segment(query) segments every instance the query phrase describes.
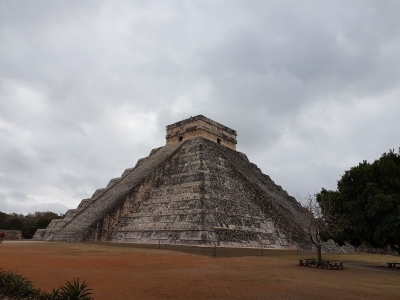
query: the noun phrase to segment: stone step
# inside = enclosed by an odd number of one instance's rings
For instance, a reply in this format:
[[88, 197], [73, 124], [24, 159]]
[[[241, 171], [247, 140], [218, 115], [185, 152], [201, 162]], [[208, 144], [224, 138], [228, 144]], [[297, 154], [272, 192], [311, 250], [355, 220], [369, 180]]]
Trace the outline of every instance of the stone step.
[[89, 205], [95, 200], [91, 198], [87, 198], [89, 199], [82, 199], [77, 209], [81, 210], [85, 208]]
[[99, 197], [105, 192], [106, 188], [99, 188], [101, 189], [97, 189], [94, 194], [93, 194], [91, 198], [94, 199], [95, 199]]
[[106, 189], [107, 188], [110, 188], [115, 184], [122, 178], [120, 177], [115, 178], [111, 179], [107, 185]]
[[96, 200], [95, 205], [89, 205], [80, 211], [69, 211], [64, 218], [66, 222], [57, 234], [58, 236], [53, 235], [53, 239], [61, 240], [63, 239], [67, 240], [79, 238], [94, 222], [104, 217], [104, 215], [114, 204], [113, 200], [124, 194], [136, 186], [134, 184], [140, 184], [141, 180], [152, 173], [155, 167], [157, 167], [184, 144], [171, 144], [155, 152], [152, 156], [140, 160], [135, 168], [123, 175], [118, 182], [118, 186], [115, 188], [104, 189], [97, 190], [91, 198]]

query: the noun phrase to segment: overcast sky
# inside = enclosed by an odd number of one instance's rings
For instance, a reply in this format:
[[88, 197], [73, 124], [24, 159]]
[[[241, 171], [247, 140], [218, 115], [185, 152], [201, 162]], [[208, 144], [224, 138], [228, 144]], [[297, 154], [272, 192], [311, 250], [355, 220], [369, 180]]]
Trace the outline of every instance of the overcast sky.
[[120, 176], [126, 168], [134, 166], [139, 158], [147, 156], [152, 148], [165, 145], [165, 126], [200, 113], [237, 131], [238, 149], [295, 198], [318, 192], [321, 188], [334, 189], [344, 171], [366, 159], [371, 162], [390, 149], [399, 148], [400, 75], [400, 0], [322, 1], [266, 1], [201, 0], [185, 1], [28, 1], [1, 0], [0, 5], [0, 211], [22, 213], [49, 210], [64, 214], [68, 208], [76, 208], [81, 199], [90, 197], [97, 188], [105, 187], [111, 178]]

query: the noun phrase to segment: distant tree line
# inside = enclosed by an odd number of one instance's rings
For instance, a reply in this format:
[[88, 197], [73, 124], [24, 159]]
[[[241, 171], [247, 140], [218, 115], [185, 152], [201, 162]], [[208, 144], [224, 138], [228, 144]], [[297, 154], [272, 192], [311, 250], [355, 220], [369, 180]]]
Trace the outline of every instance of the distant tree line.
[[52, 219], [58, 219], [63, 216], [52, 212], [46, 211], [48, 212], [40, 212], [30, 213], [26, 215], [18, 214], [14, 213], [8, 214], [0, 211], [0, 230], [18, 230], [22, 232], [22, 237], [28, 239], [32, 238], [37, 229], [42, 229], [46, 228]]
[[355, 246], [363, 245], [378, 248], [384, 248], [389, 247], [400, 254], [400, 148], [397, 154], [393, 149], [383, 155], [372, 163], [364, 161], [346, 171], [338, 182], [336, 191], [322, 189], [315, 197], [320, 209], [319, 221], [323, 224], [323, 228], [337, 228], [333, 231], [325, 230], [322, 235], [323, 239], [333, 238], [339, 245], [348, 242]]

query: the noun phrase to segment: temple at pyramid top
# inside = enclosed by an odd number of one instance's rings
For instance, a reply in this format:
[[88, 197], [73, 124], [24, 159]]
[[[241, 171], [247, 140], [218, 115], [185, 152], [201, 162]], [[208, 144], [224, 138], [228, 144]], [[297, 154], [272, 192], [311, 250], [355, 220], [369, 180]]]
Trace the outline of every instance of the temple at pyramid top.
[[202, 115], [197, 115], [170, 125], [166, 126], [166, 144], [176, 143], [192, 138], [200, 136], [224, 146], [225, 146], [231, 149], [236, 150], [236, 145], [237, 143], [236, 138], [237, 134], [235, 130], [225, 126]]
[[199, 115], [167, 126], [166, 145], [151, 150], [148, 156], [139, 159], [134, 167], [127, 168], [120, 177], [111, 179], [105, 188], [97, 189], [91, 197], [82, 200], [76, 209], [69, 209], [62, 219], [53, 219], [46, 229], [38, 229], [34, 236], [36, 240], [77, 242], [90, 241], [147, 244], [174, 244], [178, 245], [268, 248], [288, 249], [305, 240], [305, 236], [300, 230], [309, 214], [299, 203], [249, 160], [245, 154], [235, 151], [237, 132], [203, 116]]

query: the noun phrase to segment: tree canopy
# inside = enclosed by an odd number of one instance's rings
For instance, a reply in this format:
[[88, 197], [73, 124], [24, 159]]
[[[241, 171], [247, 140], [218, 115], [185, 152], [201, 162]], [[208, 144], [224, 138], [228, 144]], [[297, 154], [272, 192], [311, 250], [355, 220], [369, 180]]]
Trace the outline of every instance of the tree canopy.
[[52, 212], [36, 212], [32, 214], [23, 215], [14, 213], [10, 214], [0, 212], [0, 229], [7, 230], [20, 230], [24, 238], [32, 238], [37, 229], [41, 229], [46, 228], [53, 218], [54, 219], [60, 218], [62, 217]]
[[341, 179], [337, 182], [337, 191], [328, 191], [323, 189], [316, 196], [322, 212], [327, 211], [334, 212], [335, 216], [334, 220], [342, 229], [339, 234], [335, 235], [334, 239], [340, 243], [347, 241], [356, 246], [365, 243], [375, 247], [386, 247], [388, 244], [394, 250], [400, 253], [400, 149], [398, 154], [392, 150], [383, 155], [372, 163], [365, 161], [345, 172]]

